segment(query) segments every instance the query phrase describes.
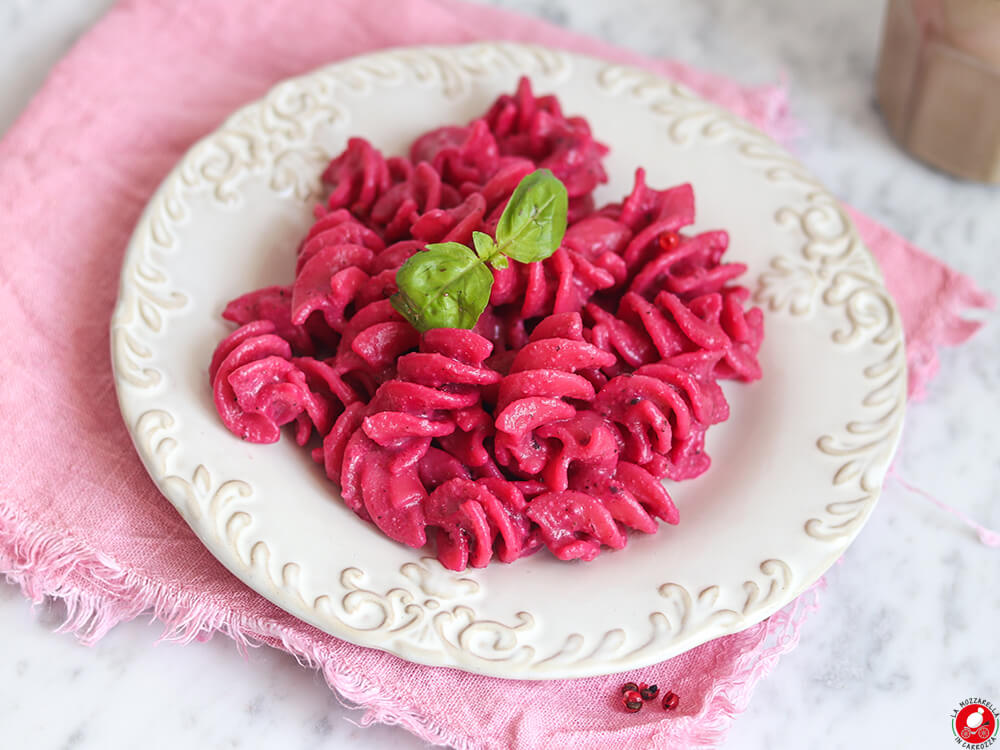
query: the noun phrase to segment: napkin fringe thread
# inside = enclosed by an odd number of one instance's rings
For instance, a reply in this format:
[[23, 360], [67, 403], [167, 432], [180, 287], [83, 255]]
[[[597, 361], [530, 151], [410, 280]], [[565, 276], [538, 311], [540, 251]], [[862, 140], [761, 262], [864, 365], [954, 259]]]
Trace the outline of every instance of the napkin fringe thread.
[[24, 594], [37, 606], [47, 597], [59, 599], [66, 605], [66, 616], [56, 632], [73, 634], [85, 645], [92, 646], [119, 623], [132, 620], [148, 610], [166, 626], [160, 640], [187, 643], [197, 639], [206, 631], [221, 630], [235, 639], [242, 649], [248, 642], [224, 615], [213, 613], [211, 607], [197, 604], [194, 597], [153, 582], [143, 576], [123, 570], [112, 560], [89, 549], [80, 541], [62, 534], [47, 532], [24, 518], [19, 518], [4, 505], [0, 503], [0, 573], [11, 583], [18, 585]]
[[159, 640], [184, 644], [197, 640], [205, 641], [218, 631], [234, 640], [239, 651], [260, 645], [281, 646], [303, 666], [318, 669], [346, 708], [366, 711], [358, 724], [364, 727], [378, 722], [401, 726], [430, 743], [453, 746], [459, 750], [477, 750], [481, 745], [454, 733], [434, 719], [409, 711], [403, 711], [363, 675], [340, 667], [329, 650], [309, 638], [271, 620], [240, 617], [204, 601], [205, 597], [172, 588], [121, 568], [113, 560], [88, 548], [83, 542], [65, 535], [46, 531], [26, 518], [21, 518], [0, 501], [0, 573], [36, 605], [48, 598], [59, 599], [66, 608], [65, 618], [55, 632], [73, 634], [83, 645], [92, 646], [117, 625], [148, 613], [165, 626]]
[[371, 684], [363, 674], [339, 668], [333, 658], [301, 635], [281, 628], [275, 635], [280, 640], [282, 648], [292, 654], [302, 666], [319, 670], [341, 705], [348, 709], [363, 709], [364, 713], [357, 725], [364, 727], [377, 723], [402, 726], [408, 731], [429, 743], [450, 746], [458, 750], [482, 750], [484, 744], [456, 734], [432, 718], [407, 711], [401, 713], [396, 700], [384, 697], [379, 688]]

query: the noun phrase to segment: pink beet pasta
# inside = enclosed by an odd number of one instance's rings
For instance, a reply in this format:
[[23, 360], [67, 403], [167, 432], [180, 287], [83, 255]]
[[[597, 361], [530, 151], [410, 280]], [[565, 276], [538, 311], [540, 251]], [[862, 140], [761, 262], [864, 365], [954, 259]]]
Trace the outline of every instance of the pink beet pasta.
[[[679, 516], [663, 480], [692, 479], [710, 468], [704, 445], [706, 429], [730, 416], [719, 380], [755, 381], [762, 375], [756, 358], [764, 335], [761, 310], [746, 307], [750, 292], [735, 281], [747, 268], [721, 260], [729, 241], [725, 231], [684, 234], [695, 217], [691, 185], [652, 190], [639, 168], [632, 191], [620, 202], [595, 208], [593, 189], [607, 180], [601, 161], [608, 149], [593, 138], [586, 120], [564, 116], [554, 96], [535, 97], [524, 78], [513, 95], [502, 95], [482, 117], [467, 125], [442, 127], [416, 138], [407, 157], [385, 157], [367, 141], [353, 137], [322, 175], [331, 192], [298, 250], [294, 284], [262, 288], [231, 301], [222, 316], [240, 326], [217, 346], [209, 371], [217, 410], [226, 427], [242, 440], [275, 443], [284, 424], [324, 469], [350, 509], [392, 539], [415, 548], [432, 542], [441, 563], [453, 570], [485, 566], [495, 557], [506, 564], [546, 546], [560, 560], [592, 560], [603, 548], [622, 549], [631, 530], [655, 534], [659, 521], [676, 525]], [[474, 329], [432, 329], [421, 335], [391, 307], [399, 266], [430, 242], [471, 242], [473, 230], [492, 234], [508, 200], [522, 178], [541, 166], [563, 181], [569, 196], [569, 226], [559, 249], [544, 261], [495, 270], [490, 302]]]

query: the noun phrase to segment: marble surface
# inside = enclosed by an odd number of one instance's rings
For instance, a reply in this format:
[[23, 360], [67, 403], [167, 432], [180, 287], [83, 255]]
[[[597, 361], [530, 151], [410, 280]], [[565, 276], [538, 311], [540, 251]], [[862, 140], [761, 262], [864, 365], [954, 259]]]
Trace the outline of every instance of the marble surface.
[[[802, 642], [761, 685], [724, 746], [727, 750], [762, 750], [766, 748], [947, 747], [953, 741], [948, 716], [959, 700], [975, 695], [1000, 703], [1000, 551], [984, 548], [965, 527], [891, 480], [875, 514], [842, 563], [830, 571], [822, 608], [805, 624]], [[836, 194], [975, 278], [990, 292], [1000, 296], [1000, 189], [957, 182], [910, 160], [888, 139], [873, 103], [872, 84], [881, 20], [881, 3], [863, 0], [805, 4], [796, 0], [625, 0], [614, 4], [593, 0], [491, 0], [496, 3], [650, 55], [674, 57], [752, 83], [767, 83], [787, 74], [793, 112], [805, 129], [794, 150]], [[53, 633], [65, 613], [57, 602], [32, 608], [12, 585], [0, 585], [0, 734], [4, 747], [97, 749], [146, 745], [172, 747], [418, 748], [425, 745], [397, 727], [359, 727], [360, 713], [341, 705], [319, 676], [280, 652], [260, 647], [242, 656], [225, 637], [185, 647], [156, 643], [160, 628], [142, 619], [118, 627], [94, 648], [80, 647], [70, 635]], [[1000, 527], [1000, 320], [996, 314], [966, 347], [943, 352], [940, 372], [925, 401], [911, 408], [896, 468], [902, 476], [994, 528]], [[11, 124], [68, 46], [112, 5], [111, 0], [5, 0], [0, 3], [0, 133]]]

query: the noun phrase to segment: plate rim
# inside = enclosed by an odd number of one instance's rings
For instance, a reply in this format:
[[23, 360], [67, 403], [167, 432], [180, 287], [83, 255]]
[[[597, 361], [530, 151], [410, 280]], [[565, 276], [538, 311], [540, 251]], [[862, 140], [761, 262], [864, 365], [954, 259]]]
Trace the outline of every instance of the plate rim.
[[[206, 547], [230, 571], [279, 607], [335, 636], [364, 646], [385, 649], [407, 660], [438, 666], [452, 666], [477, 673], [520, 679], [544, 679], [605, 674], [660, 661], [726, 633], [740, 631], [768, 617], [807, 589], [843, 554], [872, 513], [901, 434], [905, 407], [906, 362], [903, 332], [893, 300], [884, 287], [877, 263], [859, 238], [856, 228], [841, 206], [802, 165], [767, 136], [719, 106], [708, 103], [673, 81], [640, 69], [574, 53], [509, 42], [482, 42], [456, 45], [424, 45], [381, 50], [335, 62], [277, 83], [263, 96], [239, 108], [220, 125], [189, 148], [154, 193], [143, 212], [123, 259], [119, 291], [111, 326], [111, 355], [117, 398], [134, 444], [148, 473]], [[754, 605], [740, 614], [740, 626], [720, 633], [708, 626], [675, 641], [682, 648], [658, 648], [654, 654], [610, 666], [596, 658], [574, 668], [538, 673], [522, 666], [512, 673], [502, 662], [444, 653], [445, 660], [408, 650], [396, 640], [389, 644], [369, 642], [345, 632], [336, 632], [294, 610], [299, 606], [287, 595], [288, 582], [261, 575], [260, 566], [221, 553], [207, 529], [195, 525], [176, 493], [207, 492], [214, 486], [195, 473], [185, 488], [165, 487], [165, 483], [178, 477], [168, 474], [169, 452], [164, 450], [164, 436], [170, 430], [161, 417], [147, 420], [148, 409], [135, 421], [129, 419], [133, 370], [125, 365], [135, 356], [135, 340], [130, 341], [131, 325], [149, 325], [135, 299], [135, 281], [126, 270], [141, 263], [142, 231], [156, 233], [157, 212], [171, 214], [171, 184], [189, 180], [191, 155], [212, 146], [213, 139], [271, 101], [285, 88], [304, 84], [322, 74], [341, 71], [353, 76], [363, 66], [375, 66], [394, 58], [410, 65], [414, 59], [439, 63], [442, 58], [485, 52], [499, 55], [509, 62], [525, 55], [549, 66], [561, 59], [595, 62], [609, 76], [608, 85], [627, 89], [639, 98], [665, 92], [680, 103], [674, 122], [692, 123], [692, 116], [699, 128], [723, 127], [746, 136], [749, 158], [775, 157], [775, 167], [806, 181], [821, 210], [831, 211], [842, 219], [844, 234], [853, 251], [868, 260], [867, 281], [878, 285], [869, 294], [880, 292], [891, 324], [890, 344], [898, 350], [893, 354], [894, 377], [890, 394], [898, 402], [880, 446], [886, 457], [860, 476], [869, 498], [845, 528], [824, 528], [822, 519], [809, 519], [805, 531], [812, 536], [833, 535], [839, 542], [793, 585], [780, 585], [784, 573], [768, 559], [761, 562], [761, 572], [773, 582], [767, 593], [758, 592]], [[772, 287], [756, 291], [754, 300], [777, 311], [779, 303]], [[417, 578], [439, 574], [430, 558], [422, 557], [414, 563]], [[465, 586], [475, 572], [467, 571], [450, 577], [450, 585]], [[163, 315], [184, 307], [183, 301], [168, 298]], [[225, 480], [226, 492], [241, 494], [240, 480]], [[709, 118], [705, 124], [697, 120], [700, 115]], [[787, 307], [795, 315], [794, 300]], [[811, 522], [818, 522], [813, 531], [808, 530]]]

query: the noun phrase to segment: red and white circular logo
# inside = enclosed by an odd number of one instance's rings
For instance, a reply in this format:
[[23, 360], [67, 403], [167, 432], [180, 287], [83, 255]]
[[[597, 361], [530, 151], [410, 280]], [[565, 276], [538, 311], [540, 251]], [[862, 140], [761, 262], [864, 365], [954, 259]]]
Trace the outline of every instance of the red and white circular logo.
[[952, 727], [955, 737], [955, 742], [965, 748], [987, 748], [995, 742], [998, 736], [998, 714], [996, 708], [990, 701], [979, 698], [970, 698], [960, 702], [958, 707], [952, 714]]

